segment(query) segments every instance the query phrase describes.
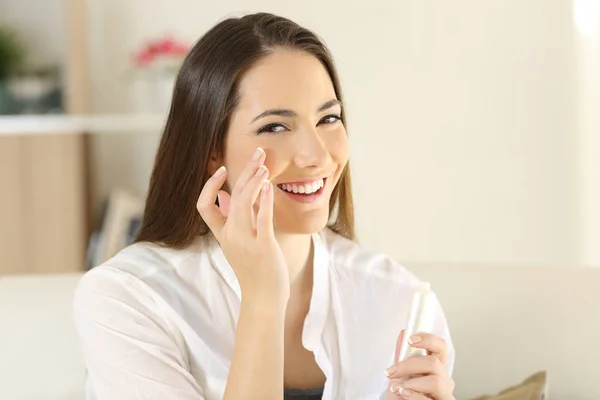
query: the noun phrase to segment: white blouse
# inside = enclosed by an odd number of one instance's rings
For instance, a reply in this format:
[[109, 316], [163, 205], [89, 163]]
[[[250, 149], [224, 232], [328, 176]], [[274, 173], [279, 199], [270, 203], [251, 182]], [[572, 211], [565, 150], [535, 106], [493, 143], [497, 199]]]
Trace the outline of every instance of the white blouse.
[[[226, 260], [216, 239], [206, 234], [185, 250], [174, 250], [147, 243], [132, 244], [103, 264], [87, 272], [79, 283], [74, 299], [74, 318], [88, 370], [88, 399], [109, 400], [202, 400], [222, 399], [230, 365], [241, 298], [241, 290], [233, 270]], [[313, 236], [314, 251], [313, 292], [302, 335], [302, 345], [314, 353], [316, 361], [326, 377], [323, 399], [384, 399], [388, 382], [383, 370], [392, 365], [397, 337], [406, 324], [412, 290], [421, 283], [414, 275], [385, 255], [370, 251], [328, 229]], [[435, 332], [449, 343], [448, 370], [452, 373], [454, 352], [445, 318], [440, 306]]]

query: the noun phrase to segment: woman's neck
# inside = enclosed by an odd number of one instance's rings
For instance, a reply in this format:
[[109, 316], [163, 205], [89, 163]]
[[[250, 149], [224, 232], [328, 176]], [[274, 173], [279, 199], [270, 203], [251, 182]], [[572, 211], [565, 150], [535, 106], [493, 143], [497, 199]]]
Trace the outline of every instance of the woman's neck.
[[277, 240], [281, 248], [289, 270], [291, 287], [292, 291], [308, 289], [312, 288], [313, 251], [312, 236], [309, 234], [277, 234]]

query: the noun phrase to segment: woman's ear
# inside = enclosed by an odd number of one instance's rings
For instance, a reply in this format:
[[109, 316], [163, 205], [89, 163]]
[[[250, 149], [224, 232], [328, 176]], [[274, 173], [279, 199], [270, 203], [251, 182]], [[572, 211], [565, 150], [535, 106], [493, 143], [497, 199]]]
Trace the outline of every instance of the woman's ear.
[[[211, 156], [208, 167], [210, 176], [212, 176], [220, 167], [224, 165], [224, 161], [223, 157], [217, 156]], [[225, 193], [229, 192], [229, 190], [228, 185], [227, 180], [223, 185], [221, 192]]]
[[220, 157], [212, 156], [209, 162], [209, 174], [212, 176], [217, 170], [219, 168], [223, 165], [222, 162], [223, 162]]

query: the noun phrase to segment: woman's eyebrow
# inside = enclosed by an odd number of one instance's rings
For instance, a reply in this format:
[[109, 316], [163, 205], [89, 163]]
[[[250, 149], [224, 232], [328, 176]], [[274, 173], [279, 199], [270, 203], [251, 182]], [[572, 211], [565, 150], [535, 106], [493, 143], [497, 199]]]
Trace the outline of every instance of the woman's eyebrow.
[[[289, 109], [270, 109], [263, 112], [257, 116], [251, 121], [252, 123], [259, 119], [270, 116], [294, 117], [298, 114], [294, 111]], [[333, 99], [328, 101], [323, 104], [318, 108], [317, 112], [321, 112], [330, 108], [337, 105], [343, 105], [338, 99]]]
[[342, 102], [337, 99], [333, 99], [326, 102], [318, 108], [318, 112], [321, 112], [330, 108], [337, 105], [342, 106]]
[[254, 122], [259, 119], [269, 116], [273, 116], [273, 115], [277, 116], [292, 117], [297, 116], [297, 113], [292, 110], [286, 109], [269, 109], [260, 114], [254, 118], [251, 122]]

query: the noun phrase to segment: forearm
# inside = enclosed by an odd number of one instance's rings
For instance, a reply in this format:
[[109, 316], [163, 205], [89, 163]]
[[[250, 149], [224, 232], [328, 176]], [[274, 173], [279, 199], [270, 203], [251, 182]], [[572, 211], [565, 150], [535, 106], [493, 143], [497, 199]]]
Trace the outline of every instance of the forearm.
[[246, 400], [281, 399], [283, 391], [284, 341], [285, 303], [275, 301], [267, 302], [242, 301], [231, 365], [224, 396], [224, 400], [237, 400], [242, 398]]

